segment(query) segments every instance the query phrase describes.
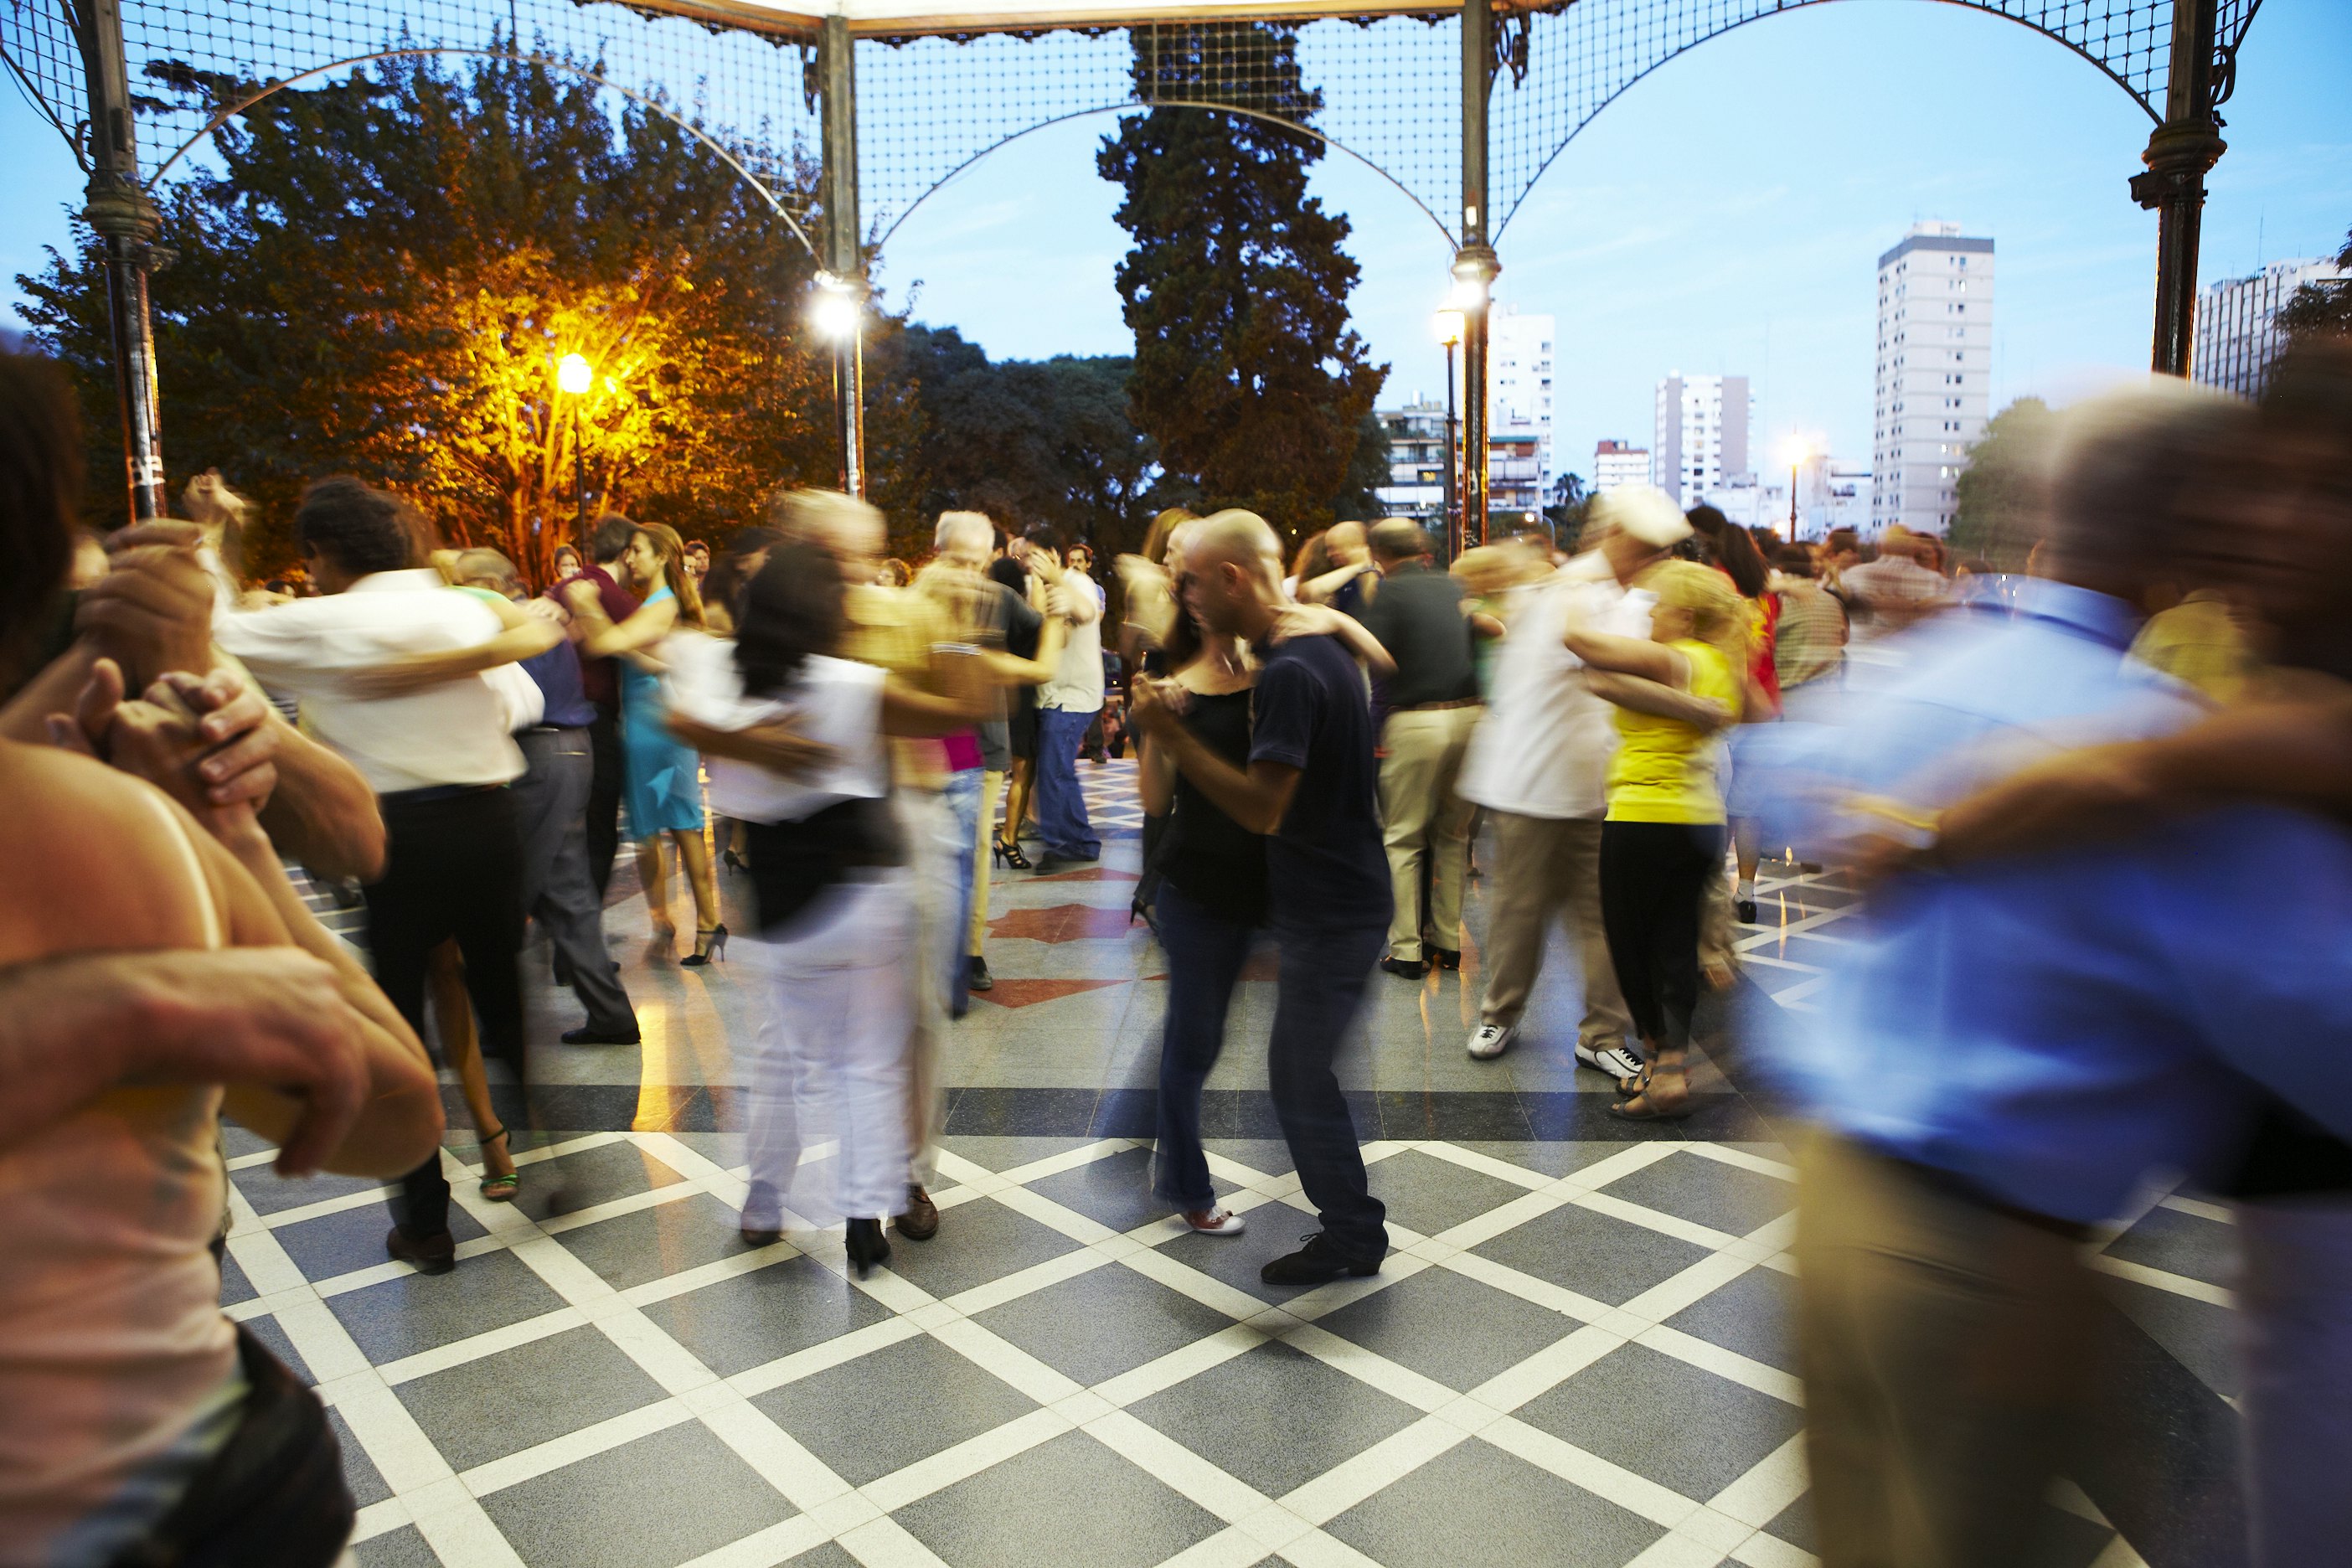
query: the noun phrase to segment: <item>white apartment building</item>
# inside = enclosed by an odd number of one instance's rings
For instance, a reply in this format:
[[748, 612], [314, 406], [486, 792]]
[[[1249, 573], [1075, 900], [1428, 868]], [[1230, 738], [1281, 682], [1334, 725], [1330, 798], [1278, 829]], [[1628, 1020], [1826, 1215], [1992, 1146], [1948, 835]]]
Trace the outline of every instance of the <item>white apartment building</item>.
[[1989, 417], [1995, 244], [1990, 238], [1964, 237], [1954, 223], [1923, 222], [1878, 259], [1877, 326], [1871, 527], [1874, 535], [1892, 524], [1939, 535], [1947, 530], [1956, 509], [1956, 482]]
[[1749, 434], [1753, 422], [1754, 400], [1747, 376], [1706, 375], [1686, 377], [1676, 370], [1656, 384], [1651, 480], [1686, 510], [1698, 504], [1710, 491], [1724, 489], [1752, 472], [1748, 451]]
[[1622, 440], [1604, 439], [1598, 442], [1594, 453], [1590, 490], [1597, 495], [1631, 484], [1649, 484], [1652, 474], [1651, 452], [1646, 448], [1634, 447]]
[[1442, 531], [1447, 447], [1445, 403], [1441, 399], [1427, 399], [1416, 395], [1414, 400], [1399, 409], [1374, 412], [1390, 437], [1390, 482], [1375, 491], [1384, 515], [1413, 517], [1429, 521]]
[[2259, 396], [2283, 342], [2273, 323], [2275, 313], [2304, 283], [2336, 279], [2347, 276], [2328, 258], [2273, 262], [2252, 276], [2216, 282], [2201, 291], [2197, 306], [2191, 368], [2193, 381], [2248, 397]]
[[1540, 493], [1549, 486], [1553, 471], [1554, 346], [1555, 319], [1551, 314], [1520, 313], [1513, 305], [1496, 302], [1490, 317], [1489, 397], [1490, 425], [1489, 481], [1495, 510], [1540, 509]]

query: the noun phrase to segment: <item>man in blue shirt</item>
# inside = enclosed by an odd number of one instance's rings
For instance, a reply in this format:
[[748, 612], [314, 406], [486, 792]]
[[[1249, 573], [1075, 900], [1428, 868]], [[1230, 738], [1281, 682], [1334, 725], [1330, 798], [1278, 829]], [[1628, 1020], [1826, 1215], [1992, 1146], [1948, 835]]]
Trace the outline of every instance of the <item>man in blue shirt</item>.
[[[524, 912], [538, 921], [551, 946], [559, 979], [568, 983], [587, 1012], [586, 1025], [562, 1035], [566, 1045], [636, 1045], [641, 1037], [631, 1003], [604, 944], [601, 900], [593, 882], [587, 833], [593, 764], [590, 730], [598, 711], [585, 694], [577, 647], [567, 638], [519, 664], [544, 695], [541, 721], [515, 734], [528, 767], [511, 786], [522, 853], [521, 900]], [[462, 584], [497, 593], [530, 608], [511, 563], [498, 552], [478, 548], [461, 552], [456, 565]]]
[[1269, 1089], [1305, 1193], [1325, 1226], [1298, 1251], [1265, 1264], [1261, 1276], [1271, 1284], [1308, 1284], [1377, 1272], [1388, 1247], [1383, 1205], [1370, 1194], [1360, 1145], [1332, 1066], [1384, 943], [1391, 910], [1389, 878], [1376, 805], [1378, 773], [1364, 682], [1353, 658], [1329, 636], [1269, 640], [1286, 603], [1279, 546], [1271, 529], [1254, 513], [1229, 510], [1196, 524], [1186, 552], [1186, 601], [1207, 632], [1246, 639], [1263, 662], [1253, 705], [1253, 731], [1247, 772], [1236, 769], [1176, 720], [1157, 683], [1140, 681], [1133, 714], [1195, 786], [1243, 827], [1267, 836], [1268, 914], [1280, 947], [1276, 1012], [1269, 1041]]
[[[2267, 1090], [2343, 1135], [2352, 1121], [2352, 838], [2317, 817], [2249, 806], [2197, 816], [2126, 842], [1897, 876], [1878, 888], [1811, 1012], [1781, 1016], [1767, 1044], [1773, 1072], [1817, 1125], [1801, 1153], [1800, 1333], [1817, 1518], [1827, 1563], [1935, 1565], [2024, 1561], [2045, 1512], [2038, 1504], [2088, 1393], [2095, 1297], [2078, 1249], [2092, 1226], [2127, 1213], [2135, 1191], [2158, 1175], [2215, 1180], [2237, 1159]], [[1766, 836], [1811, 859], [1842, 858], [1865, 838], [1923, 830], [1941, 807], [2055, 748], [2166, 732], [2197, 712], [2182, 693], [2126, 658], [2142, 605], [2179, 582], [2215, 458], [2250, 439], [2243, 406], [2180, 385], [2106, 400], [2074, 414], [2054, 482], [2042, 571], [2010, 609], [1962, 608], [1897, 644], [1907, 662], [1873, 690], [1843, 692], [1744, 735], [1738, 766], [1765, 776]]]

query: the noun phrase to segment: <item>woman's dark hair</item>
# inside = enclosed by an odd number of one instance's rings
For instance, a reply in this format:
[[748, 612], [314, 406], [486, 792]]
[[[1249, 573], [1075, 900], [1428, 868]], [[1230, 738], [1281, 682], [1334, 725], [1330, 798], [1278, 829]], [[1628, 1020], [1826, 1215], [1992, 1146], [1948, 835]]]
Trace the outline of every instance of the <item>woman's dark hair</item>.
[[350, 476], [336, 476], [313, 482], [302, 494], [294, 520], [298, 542], [354, 576], [406, 569], [419, 564], [427, 531], [423, 518], [406, 501]]
[[64, 584], [74, 549], [74, 520], [81, 503], [84, 475], [79, 422], [68, 386], [52, 363], [36, 356], [0, 353], [0, 545], [11, 565], [0, 577], [0, 682], [11, 677], [19, 659], [42, 634], [53, 601]]
[[991, 561], [987, 569], [987, 574], [991, 579], [1025, 597], [1027, 592], [1029, 573], [1020, 563], [1008, 556], [1000, 556]]
[[1763, 593], [1768, 575], [1764, 560], [1755, 542], [1745, 530], [1733, 526], [1720, 509], [1703, 503], [1685, 513], [1696, 538], [1704, 543], [1703, 562], [1725, 571], [1743, 597], [1755, 598]]
[[809, 657], [830, 654], [838, 647], [845, 629], [845, 589], [833, 554], [807, 541], [786, 540], [777, 544], [744, 592], [737, 629], [735, 657], [747, 697], [768, 697], [790, 686]]
[[780, 537], [774, 530], [762, 525], [751, 525], [739, 530], [730, 540], [724, 553], [713, 563], [700, 591], [705, 604], [720, 605], [740, 620], [742, 597], [751, 575], [744, 569], [750, 558], [762, 551], [772, 549]]
[[1774, 556], [1773, 565], [1785, 575], [1813, 579], [1818, 577], [1818, 569], [1809, 551], [1801, 545], [1788, 544], [1780, 547]]

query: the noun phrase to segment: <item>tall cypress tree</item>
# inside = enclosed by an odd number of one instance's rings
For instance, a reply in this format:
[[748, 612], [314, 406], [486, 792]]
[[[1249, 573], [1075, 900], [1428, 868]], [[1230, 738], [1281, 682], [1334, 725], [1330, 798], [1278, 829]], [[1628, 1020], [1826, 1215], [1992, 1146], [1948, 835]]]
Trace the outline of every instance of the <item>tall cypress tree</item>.
[[[1251, 115], [1163, 106], [1128, 118], [1098, 152], [1097, 170], [1127, 193], [1116, 217], [1135, 241], [1116, 276], [1137, 350], [1128, 390], [1135, 423], [1155, 439], [1169, 471], [1197, 485], [1208, 504], [1246, 506], [1288, 531], [1328, 523], [1388, 367], [1370, 363], [1365, 343], [1349, 325], [1348, 299], [1360, 270], [1341, 247], [1351, 226], [1307, 194], [1307, 169], [1323, 152], [1316, 139]], [[1293, 31], [1255, 22], [1134, 28], [1138, 95], [1148, 103], [1177, 99], [1234, 103], [1306, 124], [1321, 98], [1300, 80]]]

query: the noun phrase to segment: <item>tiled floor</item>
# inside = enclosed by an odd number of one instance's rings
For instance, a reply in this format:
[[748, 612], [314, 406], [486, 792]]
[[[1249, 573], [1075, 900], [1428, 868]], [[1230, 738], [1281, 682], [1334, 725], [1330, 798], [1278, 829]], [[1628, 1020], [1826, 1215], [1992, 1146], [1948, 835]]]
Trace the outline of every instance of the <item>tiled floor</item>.
[[[435, 1279], [384, 1259], [385, 1192], [366, 1182], [280, 1182], [252, 1139], [233, 1135], [235, 1209], [223, 1298], [330, 1402], [360, 1504], [359, 1563], [672, 1568], [674, 1564], [1387, 1564], [1794, 1565], [1812, 1562], [1790, 1311], [1792, 1173], [1766, 1118], [1719, 1072], [1706, 1075], [1709, 1112], [1680, 1127], [1633, 1128], [1599, 1115], [1607, 1081], [1573, 1067], [1574, 965], [1549, 964], [1521, 1048], [1495, 1064], [1465, 1058], [1485, 912], [1475, 891], [1465, 971], [1413, 984], [1380, 978], [1344, 1071], [1398, 1248], [1379, 1276], [1297, 1292], [1264, 1286], [1256, 1268], [1314, 1227], [1262, 1094], [1271, 972], [1246, 976], [1210, 1100], [1213, 1175], [1249, 1231], [1229, 1240], [1185, 1234], [1149, 1199], [1148, 1131], [1164, 968], [1145, 928], [1124, 924], [1135, 859], [1127, 767], [1087, 771], [1108, 845], [1103, 867], [1055, 879], [999, 872], [991, 962], [1003, 979], [956, 1028], [940, 1235], [856, 1281], [831, 1233], [748, 1249], [733, 1225], [743, 1185], [729, 1043], [751, 1005], [723, 965], [691, 973], [646, 953], [642, 901], [619, 889], [610, 930], [647, 1032], [644, 1047], [541, 1052], [542, 1132], [524, 1142], [521, 1202], [481, 1201], [460, 1116], [450, 1139], [460, 1267]], [[2101, 1251], [2126, 1321], [2150, 1349], [2170, 1408], [2227, 1408], [2230, 1233], [2225, 1211], [2179, 1196], [2158, 1202]], [[1764, 924], [1742, 931], [1748, 1005], [1801, 1008], [1846, 896], [1815, 878], [1768, 882]], [[2153, 1522], [2129, 1545], [2079, 1489], [2054, 1499], [2060, 1564], [2165, 1568], [2168, 1516], [2133, 1487], [2100, 1484], [2102, 1503]], [[570, 1025], [570, 999], [534, 986], [535, 1037]]]

